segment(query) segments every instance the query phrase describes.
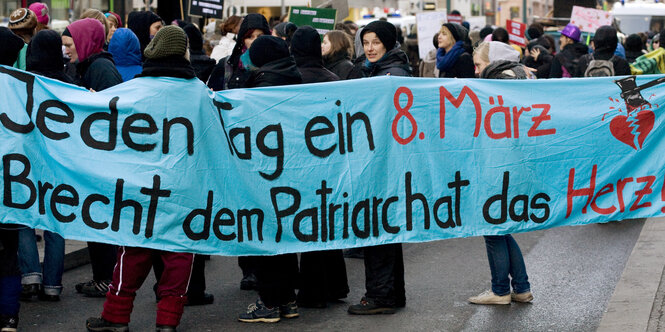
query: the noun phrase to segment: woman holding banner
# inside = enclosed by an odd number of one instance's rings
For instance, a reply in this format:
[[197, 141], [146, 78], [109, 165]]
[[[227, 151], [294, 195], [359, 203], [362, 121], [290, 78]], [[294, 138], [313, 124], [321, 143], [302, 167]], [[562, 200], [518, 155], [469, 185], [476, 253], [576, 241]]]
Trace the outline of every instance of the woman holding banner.
[[[531, 302], [533, 299], [523, 257], [520, 249], [512, 235], [504, 235], [484, 236], [491, 275], [491, 290], [487, 290], [476, 296], [470, 297], [468, 301], [475, 304], [510, 304], [511, 300], [517, 302]], [[502, 42], [493, 41], [481, 43], [474, 52], [474, 63], [476, 67], [476, 72], [480, 78], [489, 79], [525, 79], [530, 77], [528, 69], [519, 63], [519, 53], [510, 46]], [[511, 294], [511, 283], [513, 291]]]
[[[396, 308], [405, 306], [404, 264], [401, 243], [368, 247], [364, 248], [364, 256], [366, 284], [366, 292], [360, 303], [348, 307], [348, 313], [359, 315], [384, 314], [393, 314]], [[401, 50], [396, 42], [397, 35], [395, 26], [388, 22], [382, 21], [374, 21], [365, 26], [360, 34], [366, 59], [362, 68], [366, 77], [389, 75], [396, 76], [411, 76], [411, 70], [407, 55]]]
[[[74, 22], [67, 27], [61, 36], [66, 55], [70, 58], [70, 63], [76, 64], [77, 76], [75, 80], [77, 84], [93, 91], [101, 91], [123, 82], [122, 77], [116, 68], [110, 53], [104, 51], [103, 47], [106, 40], [105, 28], [100, 21], [92, 18], [86, 18]], [[88, 247], [93, 275], [91, 281], [75, 284], [76, 291], [87, 296], [96, 297], [104, 297], [110, 284], [116, 260], [117, 247], [115, 245], [93, 242], [88, 242]]]

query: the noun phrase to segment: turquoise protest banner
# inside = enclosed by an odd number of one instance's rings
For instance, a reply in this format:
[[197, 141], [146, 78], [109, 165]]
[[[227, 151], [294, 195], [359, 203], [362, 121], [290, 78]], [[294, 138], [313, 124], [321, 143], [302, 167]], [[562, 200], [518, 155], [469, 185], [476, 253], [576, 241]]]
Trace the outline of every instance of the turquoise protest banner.
[[469, 80], [384, 77], [318, 84], [211, 92], [201, 81], [170, 78], [139, 78], [97, 93], [0, 66], [0, 131], [2, 163], [2, 223], [19, 223], [58, 232], [67, 238], [180, 251], [227, 255], [260, 255], [405, 242], [420, 242], [467, 236], [514, 233], [567, 225], [577, 225], [623, 219], [665, 215], [663, 106], [665, 95], [661, 76], [556, 80]]

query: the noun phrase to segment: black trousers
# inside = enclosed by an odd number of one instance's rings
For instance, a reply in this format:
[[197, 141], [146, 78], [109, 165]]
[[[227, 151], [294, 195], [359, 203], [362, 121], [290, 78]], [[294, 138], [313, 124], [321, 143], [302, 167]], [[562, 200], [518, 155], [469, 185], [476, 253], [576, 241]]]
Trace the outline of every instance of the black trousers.
[[97, 281], [106, 280], [112, 280], [114, 268], [117, 260], [117, 246], [109, 244], [93, 242], [87, 242], [90, 259], [93, 275], [93, 280]]
[[238, 264], [241, 269], [243, 274], [243, 278], [248, 276], [252, 274], [256, 275], [257, 264], [256, 259], [259, 256], [239, 256], [238, 259]]
[[300, 285], [298, 295], [298, 302], [305, 304], [324, 304], [329, 301], [345, 298], [349, 292], [346, 268], [342, 250], [328, 250], [324, 251], [305, 252], [300, 255]]
[[295, 289], [297, 285], [298, 271], [298, 258], [296, 253], [271, 256], [255, 256], [257, 266], [256, 273], [259, 295], [266, 306], [271, 307], [282, 305], [296, 300]]
[[366, 283], [366, 292], [365, 297], [381, 305], [403, 307], [405, 304], [405, 295], [404, 264], [401, 244], [387, 244], [364, 248], [364, 256]]
[[0, 277], [17, 276], [21, 276], [21, 272], [19, 268], [17, 252], [18, 252], [18, 228], [13, 225], [3, 224], [0, 227]]

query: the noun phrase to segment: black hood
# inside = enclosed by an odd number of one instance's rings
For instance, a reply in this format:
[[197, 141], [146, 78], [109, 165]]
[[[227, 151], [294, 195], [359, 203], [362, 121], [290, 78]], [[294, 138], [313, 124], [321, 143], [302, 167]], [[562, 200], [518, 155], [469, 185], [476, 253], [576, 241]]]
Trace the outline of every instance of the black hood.
[[29, 71], [41, 72], [58, 71], [63, 71], [64, 67], [64, 62], [62, 54], [62, 43], [61, 36], [56, 32], [52, 30], [40, 30], [32, 39], [28, 46], [26, 56], [26, 69]]
[[26, 54], [26, 69], [29, 71], [66, 82], [71, 83], [71, 79], [64, 74], [64, 62], [62, 54], [62, 45], [61, 36], [56, 32], [52, 30], [40, 30], [32, 39], [28, 46]]
[[594, 57], [599, 59], [606, 60], [612, 57], [617, 47], [618, 41], [617, 33], [616, 29], [610, 26], [602, 26], [596, 30], [593, 40], [594, 40]]
[[190, 23], [186, 25], [183, 29], [187, 35], [189, 43], [189, 49], [192, 51], [202, 51], [203, 47], [203, 37], [201, 31], [194, 25]]
[[267, 21], [263, 15], [254, 13], [250, 13], [243, 20], [240, 26], [236, 40], [236, 44], [233, 50], [228, 62], [232, 65], [232, 68], [236, 68], [238, 65], [240, 57], [244, 45], [244, 41], [245, 37], [250, 30], [259, 29], [263, 31], [264, 35], [270, 35], [271, 31]]
[[298, 66], [306, 63], [311, 64], [318, 64], [322, 67], [323, 66], [321, 46], [320, 36], [317, 30], [309, 26], [304, 26], [297, 29], [293, 35], [291, 42], [291, 46], [290, 50], [292, 55], [293, 55]]
[[18, 57], [19, 53], [25, 44], [22, 38], [18, 37], [9, 29], [5, 27], [0, 27], [0, 64], [11, 66], [15, 63]]
[[155, 22], [162, 21], [161, 17], [153, 12], [147, 11], [134, 11], [129, 13], [127, 23], [127, 27], [135, 33], [139, 40], [141, 47], [141, 52], [143, 55], [143, 52], [150, 41], [150, 26]]
[[481, 72], [480, 78], [491, 79], [526, 79], [527, 75], [523, 65], [519, 63], [506, 60], [499, 60], [491, 63]]

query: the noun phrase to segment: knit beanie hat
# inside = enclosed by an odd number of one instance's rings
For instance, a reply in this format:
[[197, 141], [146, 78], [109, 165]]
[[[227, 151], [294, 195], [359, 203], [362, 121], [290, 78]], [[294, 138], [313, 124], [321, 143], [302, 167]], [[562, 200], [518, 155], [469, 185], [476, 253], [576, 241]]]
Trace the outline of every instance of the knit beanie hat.
[[44, 25], [48, 25], [48, 24], [50, 20], [49, 14], [49, 10], [46, 4], [39, 2], [35, 2], [37, 3], [33, 3], [27, 8], [31, 10], [35, 13], [38, 22]]
[[8, 27], [13, 31], [22, 30], [30, 30], [34, 29], [37, 25], [37, 19], [35, 14], [33, 11], [26, 8], [19, 8], [13, 12], [10, 16]]
[[255, 40], [248, 51], [251, 62], [257, 67], [260, 67], [268, 63], [285, 58], [290, 56], [288, 46], [285, 41], [278, 37], [267, 35], [262, 35]]
[[468, 37], [468, 30], [461, 25], [456, 23], [446, 23], [442, 25], [447, 28], [450, 32], [453, 38], [456, 42], [459, 41], [467, 41]]
[[147, 59], [155, 59], [173, 56], [185, 57], [187, 50], [187, 36], [181, 27], [170, 25], [159, 30], [155, 36], [150, 42], [144, 50], [144, 54]]
[[286, 38], [285, 41], [290, 45], [292, 37], [295, 32], [298, 28], [294, 23], [290, 22], [281, 22], [274, 27], [274, 31], [276, 32], [279, 37]]
[[370, 32], [374, 32], [382, 43], [386, 49], [388, 51], [393, 49], [396, 43], [397, 35], [396, 29], [394, 25], [386, 21], [373, 21], [364, 27], [361, 33], [361, 41], [366, 33]]

